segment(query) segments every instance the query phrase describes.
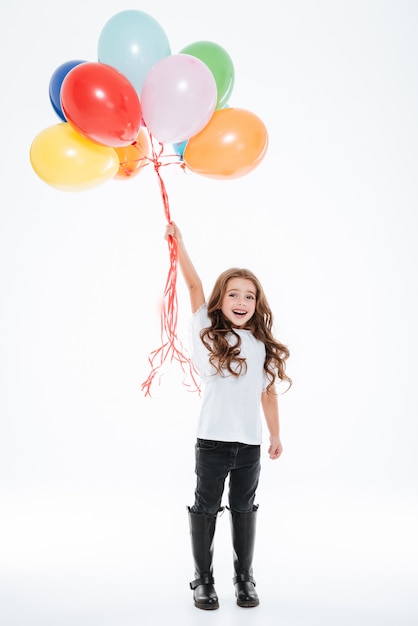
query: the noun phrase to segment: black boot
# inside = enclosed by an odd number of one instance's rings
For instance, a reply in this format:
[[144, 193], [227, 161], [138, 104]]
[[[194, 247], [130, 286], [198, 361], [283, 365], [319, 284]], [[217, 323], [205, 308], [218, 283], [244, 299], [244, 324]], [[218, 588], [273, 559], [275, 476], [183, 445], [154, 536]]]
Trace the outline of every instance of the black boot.
[[257, 505], [253, 507], [253, 511], [243, 513], [230, 510], [231, 527], [232, 533], [234, 566], [235, 576], [233, 579], [238, 606], [243, 607], [256, 607], [259, 603], [259, 599], [255, 587], [252, 565], [254, 551], [256, 528]]
[[212, 564], [213, 558], [214, 537], [216, 522], [216, 515], [209, 515], [202, 513], [193, 513], [188, 506], [191, 539], [195, 570], [195, 580], [190, 583], [190, 587], [193, 591], [194, 604], [197, 608], [211, 610], [219, 608], [219, 601], [214, 587], [213, 568]]

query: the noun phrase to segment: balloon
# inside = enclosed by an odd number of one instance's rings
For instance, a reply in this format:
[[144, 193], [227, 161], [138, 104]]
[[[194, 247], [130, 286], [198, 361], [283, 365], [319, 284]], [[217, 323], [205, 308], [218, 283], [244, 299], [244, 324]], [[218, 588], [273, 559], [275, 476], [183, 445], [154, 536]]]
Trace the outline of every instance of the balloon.
[[217, 94], [215, 79], [207, 66], [194, 56], [182, 54], [168, 56], [158, 62], [151, 70], [145, 79], [141, 94], [141, 100], [143, 116], [146, 125], [153, 136], [162, 143], [166, 142], [177, 143], [185, 140], [199, 132], [208, 122], [212, 116], [216, 106]]
[[60, 98], [62, 82], [69, 71], [78, 65], [85, 62], [81, 60], [71, 60], [60, 65], [54, 72], [51, 77], [49, 87], [49, 95], [52, 106], [58, 116], [65, 122], [67, 121], [62, 110]]
[[139, 96], [146, 76], [152, 67], [161, 59], [171, 54], [170, 44], [165, 32], [157, 21], [151, 16], [141, 11], [135, 10], [126, 10], [118, 13], [108, 20], [101, 32], [98, 44], [98, 60], [116, 68], [130, 80]]
[[[180, 155], [181, 160], [183, 160], [184, 151], [186, 147], [188, 141], [187, 139], [181, 142], [173, 143], [173, 148], [176, 154]], [[227, 104], [222, 107], [224, 108], [229, 108], [229, 104]]]
[[206, 176], [214, 178], [237, 178], [250, 172], [261, 162], [265, 155], [268, 144], [268, 135], [265, 125], [255, 114], [243, 109], [229, 107], [215, 112], [206, 127], [188, 141], [184, 153], [184, 162], [191, 171]]
[[121, 147], [131, 144], [137, 137], [141, 124], [141, 105], [137, 94], [133, 86], [127, 78], [117, 70], [109, 65], [97, 62], [85, 62], [72, 69], [63, 80], [61, 91], [61, 104], [65, 117], [77, 132], [89, 139], [103, 145], [114, 147]]
[[181, 160], [183, 160], [183, 156], [186, 145], [188, 140], [186, 140], [181, 142], [175, 143], [173, 144], [173, 148], [177, 155], [178, 154], [180, 156]]
[[119, 162], [119, 168], [115, 178], [121, 180], [133, 177], [140, 173], [148, 163], [147, 157], [150, 157], [151, 147], [147, 132], [142, 127], [135, 142], [128, 146], [114, 149], [118, 156]]
[[88, 189], [96, 186], [115, 176], [119, 166], [119, 160], [114, 149], [109, 147], [101, 146], [88, 140], [81, 136], [67, 123], [61, 123], [45, 129], [36, 136], [32, 143], [30, 150], [30, 160], [35, 173], [45, 182], [53, 187], [65, 191], [78, 191]]
[[231, 57], [224, 48], [214, 42], [206, 41], [199, 41], [190, 44], [181, 50], [180, 53], [192, 55], [203, 61], [209, 68], [214, 76], [217, 88], [217, 100], [216, 109], [220, 109], [225, 106], [232, 91], [234, 84], [234, 68]]

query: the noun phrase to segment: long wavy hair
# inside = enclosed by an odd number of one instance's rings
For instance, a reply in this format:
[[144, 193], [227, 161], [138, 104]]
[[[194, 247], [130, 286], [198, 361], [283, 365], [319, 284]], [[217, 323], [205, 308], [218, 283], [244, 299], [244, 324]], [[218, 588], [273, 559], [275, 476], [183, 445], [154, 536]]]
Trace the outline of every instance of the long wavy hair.
[[[228, 281], [233, 278], [241, 278], [251, 280], [256, 290], [256, 302], [255, 311], [245, 329], [250, 330], [256, 339], [260, 340], [265, 345], [266, 353], [264, 369], [269, 381], [267, 391], [273, 386], [276, 380], [287, 381], [289, 389], [292, 384], [292, 380], [286, 373], [286, 362], [290, 353], [287, 347], [275, 339], [272, 332], [273, 320], [273, 315], [260, 282], [250, 270], [242, 268], [232, 268], [222, 272], [216, 281], [208, 301], [208, 315], [212, 324], [201, 331], [201, 339], [210, 353], [209, 361], [220, 375], [224, 375], [225, 370], [231, 375], [237, 377], [246, 371], [246, 359], [240, 356], [241, 337], [235, 331], [231, 323], [223, 314], [221, 308]], [[236, 337], [236, 343], [232, 346], [227, 338], [232, 334]]]

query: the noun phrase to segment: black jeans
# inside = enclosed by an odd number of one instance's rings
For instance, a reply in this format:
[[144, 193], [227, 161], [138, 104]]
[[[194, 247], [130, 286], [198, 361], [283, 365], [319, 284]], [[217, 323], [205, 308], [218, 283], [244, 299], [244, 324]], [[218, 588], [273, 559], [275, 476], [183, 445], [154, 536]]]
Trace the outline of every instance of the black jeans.
[[197, 476], [195, 494], [195, 503], [191, 510], [196, 513], [217, 514], [220, 508], [224, 489], [225, 480], [229, 473], [229, 487], [228, 500], [230, 509], [239, 512], [249, 512], [253, 510], [255, 495], [259, 480], [260, 470], [260, 445], [249, 445], [236, 442], [224, 442], [202, 439], [198, 439], [195, 447], [196, 461], [195, 471]]

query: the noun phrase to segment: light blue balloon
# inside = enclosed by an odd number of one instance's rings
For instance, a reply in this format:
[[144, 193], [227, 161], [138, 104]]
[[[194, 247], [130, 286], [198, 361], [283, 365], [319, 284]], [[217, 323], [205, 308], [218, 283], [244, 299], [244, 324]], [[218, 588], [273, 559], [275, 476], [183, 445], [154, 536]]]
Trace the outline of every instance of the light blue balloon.
[[150, 15], [138, 10], [125, 10], [114, 15], [105, 25], [100, 35], [98, 45], [98, 61], [114, 67], [127, 77], [134, 87], [140, 97], [144, 80], [151, 68], [161, 59], [171, 55], [171, 49], [166, 33], [158, 22]]
[[185, 140], [181, 142], [177, 142], [172, 144], [174, 151], [179, 155], [181, 160], [183, 160], [183, 157], [186, 146], [188, 142], [188, 139]]

